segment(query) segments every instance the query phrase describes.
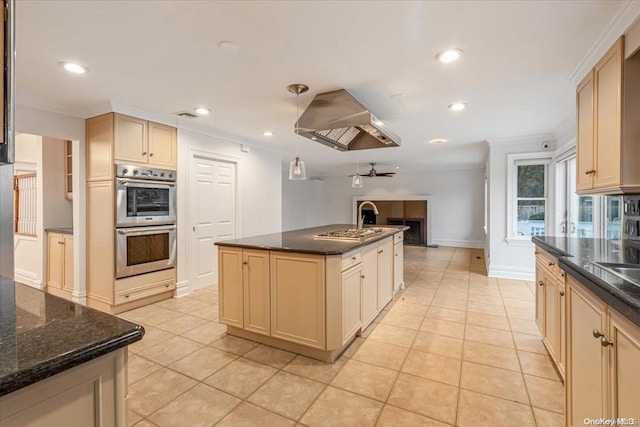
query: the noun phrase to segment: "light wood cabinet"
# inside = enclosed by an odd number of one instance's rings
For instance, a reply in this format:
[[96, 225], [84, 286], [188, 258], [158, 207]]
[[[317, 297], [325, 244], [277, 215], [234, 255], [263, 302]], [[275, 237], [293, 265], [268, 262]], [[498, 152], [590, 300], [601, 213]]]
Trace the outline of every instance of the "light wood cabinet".
[[379, 242], [377, 246], [377, 312], [381, 311], [391, 300], [393, 295], [393, 252], [394, 246], [392, 237], [389, 237]]
[[[404, 264], [404, 253], [403, 249], [404, 247], [402, 239], [397, 242], [394, 235], [394, 248], [393, 271], [393, 292], [394, 294], [404, 286], [403, 266]], [[397, 233], [401, 236], [404, 233]]]
[[218, 270], [219, 296], [219, 319], [221, 323], [242, 328], [244, 327], [244, 309], [243, 294], [244, 290], [243, 279], [243, 253], [242, 249], [223, 247], [218, 247], [219, 266]]
[[148, 121], [132, 117], [119, 114], [115, 114], [114, 127], [114, 160], [126, 163], [140, 163], [144, 164], [148, 163], [149, 158], [148, 147]]
[[362, 265], [358, 264], [345, 271], [342, 272], [341, 292], [342, 308], [342, 317], [341, 340], [342, 345], [347, 344], [351, 338], [355, 335], [362, 325], [361, 317], [360, 313], [361, 309], [361, 289], [363, 273]]
[[74, 247], [73, 242], [73, 235], [60, 233], [49, 232], [47, 235], [47, 292], [60, 296], [70, 300], [74, 289], [74, 276], [73, 269], [74, 265], [73, 258]]
[[578, 194], [612, 194], [637, 193], [640, 189], [640, 170], [635, 163], [640, 153], [637, 140], [640, 125], [636, 118], [640, 108], [640, 100], [637, 99], [640, 92], [640, 85], [637, 78], [640, 67], [640, 59], [635, 57], [624, 60], [624, 37], [621, 37], [598, 62], [590, 74], [578, 85], [576, 93], [577, 111], [577, 151], [576, 186]]
[[173, 127], [152, 122], [148, 123], [148, 150], [149, 156], [148, 161], [150, 165], [165, 169], [175, 169], [177, 164], [177, 130]]
[[271, 331], [270, 292], [270, 259], [268, 251], [252, 250], [243, 250], [242, 260], [243, 266], [243, 289], [244, 293], [243, 297], [244, 309], [244, 329], [266, 335], [270, 335]]
[[377, 276], [378, 270], [377, 265], [378, 255], [377, 250], [377, 245], [371, 245], [363, 249], [362, 273], [361, 296], [361, 308], [362, 328], [363, 330], [374, 320], [378, 313], [378, 306], [377, 301], [378, 295]]
[[637, 395], [637, 385], [640, 380], [640, 372], [638, 368], [640, 361], [640, 327], [630, 321], [590, 292], [576, 280], [569, 276], [567, 280], [567, 393], [567, 426], [584, 425], [584, 418], [599, 419], [633, 418], [640, 419], [640, 407]]
[[558, 291], [555, 278], [546, 273], [544, 281], [544, 327], [543, 340], [553, 360], [558, 360], [559, 328], [559, 317], [557, 312], [558, 304]]

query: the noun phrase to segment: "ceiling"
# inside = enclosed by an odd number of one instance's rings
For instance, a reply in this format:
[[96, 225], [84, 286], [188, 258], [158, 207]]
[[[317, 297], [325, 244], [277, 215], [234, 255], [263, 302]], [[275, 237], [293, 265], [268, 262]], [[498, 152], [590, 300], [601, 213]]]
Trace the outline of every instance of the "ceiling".
[[[483, 165], [489, 140], [549, 133], [573, 119], [575, 109], [575, 86], [569, 76], [621, 7], [622, 1], [322, 1], [32, 1], [17, 0], [16, 103], [85, 117], [96, 106], [110, 101], [161, 115], [203, 105], [211, 108], [211, 115], [190, 121], [238, 137], [250, 145], [282, 153], [284, 165], [299, 150], [311, 176], [352, 173], [357, 159], [361, 164], [376, 161], [378, 171], [406, 171]], [[402, 138], [402, 147], [342, 153], [293, 134], [296, 111], [296, 97], [285, 89], [291, 83], [306, 83], [311, 90], [299, 99], [303, 109], [315, 94], [345, 87]], [[460, 61], [444, 65], [435, 59], [437, 52], [454, 47], [465, 51]], [[59, 66], [59, 61], [76, 61], [91, 69], [85, 76], [70, 75]], [[217, 47], [220, 41], [234, 41], [240, 49], [230, 53]], [[467, 102], [468, 108], [461, 112], [448, 111], [447, 105], [459, 101]], [[449, 143], [437, 145], [427, 143], [432, 138], [447, 138]], [[276, 133], [271, 138], [261, 135], [266, 129]]]

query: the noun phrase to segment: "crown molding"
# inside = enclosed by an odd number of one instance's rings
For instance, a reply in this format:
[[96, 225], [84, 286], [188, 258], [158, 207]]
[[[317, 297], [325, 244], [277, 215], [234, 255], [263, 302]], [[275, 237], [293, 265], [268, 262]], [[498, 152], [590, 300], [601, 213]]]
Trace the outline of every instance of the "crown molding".
[[576, 87], [579, 84], [590, 70], [594, 67], [597, 62], [615, 42], [621, 36], [633, 25], [640, 15], [640, 1], [636, 0], [625, 0], [600, 35], [586, 52], [583, 57], [569, 75], [568, 79], [573, 82]]
[[552, 133], [555, 139], [558, 144], [565, 144], [570, 141], [575, 140], [576, 136], [576, 118], [574, 114], [570, 115], [564, 120], [554, 129]]
[[512, 137], [500, 138], [495, 138], [487, 139], [487, 142], [491, 148], [491, 146], [512, 145], [520, 144], [539, 143], [544, 141], [548, 141], [555, 142], [555, 136], [550, 133], [545, 133], [543, 134], [539, 134], [516, 136]]
[[67, 107], [61, 105], [35, 101], [33, 100], [27, 100], [21, 99], [20, 101], [16, 100], [16, 106], [24, 107], [57, 114], [84, 119], [84, 110]]

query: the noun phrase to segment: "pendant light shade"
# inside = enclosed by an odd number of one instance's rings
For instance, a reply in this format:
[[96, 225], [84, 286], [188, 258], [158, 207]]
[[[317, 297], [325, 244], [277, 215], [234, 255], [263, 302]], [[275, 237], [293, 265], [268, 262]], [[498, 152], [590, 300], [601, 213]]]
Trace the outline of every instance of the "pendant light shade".
[[[306, 171], [304, 163], [300, 158], [298, 152], [296, 152], [296, 156], [294, 160], [290, 162], [289, 175], [289, 180], [306, 180]], [[296, 94], [296, 119], [294, 131], [298, 139], [297, 132], [298, 128], [299, 112], [299, 95], [308, 91], [308, 86], [301, 84], [292, 84], [286, 87], [289, 92]]]
[[289, 176], [289, 180], [306, 180], [306, 171], [304, 163], [297, 155], [294, 161], [290, 161]]
[[363, 177], [359, 175], [359, 163], [357, 160], [356, 174], [353, 176], [352, 181], [352, 188], [363, 188]]

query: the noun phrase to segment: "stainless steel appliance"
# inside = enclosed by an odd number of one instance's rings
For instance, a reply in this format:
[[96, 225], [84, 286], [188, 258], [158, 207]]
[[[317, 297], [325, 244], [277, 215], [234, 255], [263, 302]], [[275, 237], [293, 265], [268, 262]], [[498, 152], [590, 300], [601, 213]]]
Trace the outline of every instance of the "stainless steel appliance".
[[176, 222], [176, 172], [170, 170], [154, 169], [125, 165], [116, 165], [116, 227], [151, 225], [172, 224]]
[[116, 252], [116, 278], [120, 278], [176, 267], [176, 224], [171, 225], [119, 228], [115, 229]]

